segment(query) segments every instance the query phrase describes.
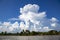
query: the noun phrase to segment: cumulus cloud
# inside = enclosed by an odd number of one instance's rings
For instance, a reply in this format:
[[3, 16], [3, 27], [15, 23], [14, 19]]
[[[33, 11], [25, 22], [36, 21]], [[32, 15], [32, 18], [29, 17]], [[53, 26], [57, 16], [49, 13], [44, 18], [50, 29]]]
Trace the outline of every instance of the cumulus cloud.
[[20, 23], [16, 22], [12, 24], [12, 28], [18, 28], [19, 24]]
[[[50, 19], [47, 18], [46, 12], [38, 12], [39, 10], [39, 6], [35, 4], [28, 4], [23, 7], [21, 8], [20, 9], [21, 16], [20, 14], [19, 19], [23, 21], [22, 24], [19, 25], [23, 25], [19, 27], [22, 29], [24, 28], [26, 31], [27, 29], [32, 30], [33, 29], [35, 31], [42, 31], [40, 30], [46, 31], [44, 30], [48, 31], [52, 29], [53, 31], [53, 28], [50, 29], [50, 27], [57, 27], [57, 25], [56, 25], [58, 22], [57, 18], [53, 17]], [[44, 27], [47, 26], [49, 27]]]
[[51, 25], [52, 27], [56, 27], [56, 23], [52, 23]]
[[9, 32], [13, 32], [14, 30], [19, 28], [19, 23], [17, 22], [13, 23], [9, 22], [4, 22], [0, 24], [0, 32], [3, 32], [1, 31], [5, 32], [5, 31]]
[[58, 20], [54, 17], [53, 17], [49, 20], [53, 22], [58, 22]]
[[35, 4], [28, 4], [24, 6], [25, 7], [20, 8], [20, 12], [21, 14], [17, 17], [19, 18], [12, 18], [8, 20], [18, 20], [16, 21], [20, 20], [20, 24], [19, 22], [10, 23], [12, 22], [5, 22], [1, 23], [0, 21], [0, 31], [14, 32], [15, 30], [15, 32], [19, 31], [20, 33], [21, 30], [25, 30], [36, 31], [42, 31], [43, 32], [51, 30], [56, 30], [54, 29], [58, 30], [60, 28], [59, 21], [57, 18], [53, 17], [51, 19], [47, 18], [47, 16], [46, 12], [42, 11], [44, 12], [39, 12], [39, 6]]
[[38, 12], [39, 8], [39, 6], [35, 4], [31, 5], [33, 4], [30, 4], [26, 5], [22, 8], [20, 8], [20, 13], [27, 13], [29, 11], [34, 12]]
[[10, 22], [4, 22], [3, 25], [6, 26], [10, 26]]
[[10, 26], [10, 22], [4, 22], [2, 23], [1, 21], [0, 28], [1, 33], [3, 30], [3, 32], [8, 31], [8, 27]]
[[24, 22], [20, 22], [20, 27], [23, 31], [25, 29], [25, 25]]
[[[33, 26], [34, 28], [37, 29], [35, 28], [35, 25], [39, 25], [40, 21], [39, 21], [40, 19], [42, 20], [44, 18], [46, 17], [46, 13], [45, 12], [38, 13], [38, 10], [39, 10], [39, 6], [35, 4], [32, 5], [31, 4], [25, 5], [23, 8], [20, 9], [20, 11], [22, 15], [19, 16], [20, 20], [24, 21], [25, 22], [25, 27], [27, 29], [29, 28], [29, 24], [31, 27], [30, 22], [32, 22], [34, 26]], [[26, 9], [26, 13], [24, 9]], [[33, 11], [32, 8], [34, 8]], [[31, 7], [30, 7], [31, 6]], [[26, 8], [27, 8], [27, 9]]]

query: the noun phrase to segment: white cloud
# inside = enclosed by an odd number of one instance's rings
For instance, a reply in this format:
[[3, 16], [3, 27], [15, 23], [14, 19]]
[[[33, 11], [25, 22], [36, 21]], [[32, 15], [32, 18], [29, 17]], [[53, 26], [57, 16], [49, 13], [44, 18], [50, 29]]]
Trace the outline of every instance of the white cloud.
[[58, 26], [59, 22], [58, 24], [59, 20], [57, 18], [53, 17], [50, 19], [50, 22], [52, 23], [50, 23], [52, 27], [58, 27]]
[[[32, 27], [34, 31], [34, 30], [37, 31], [37, 30], [40, 30], [38, 29], [42, 24], [41, 22], [43, 20], [46, 18], [46, 12], [38, 12], [39, 9], [39, 6], [35, 4], [32, 5], [32, 4], [25, 5], [24, 7], [20, 9], [20, 13], [22, 14], [19, 16], [20, 20], [23, 20], [25, 23], [23, 28], [25, 29], [26, 28], [26, 29], [30, 29], [31, 26], [34, 26]], [[29, 23], [32, 23], [32, 24]], [[22, 26], [21, 29], [22, 29]], [[32, 25], [32, 24], [34, 24]], [[26, 9], [26, 10], [25, 9]], [[21, 24], [20, 24], [21, 25]], [[43, 25], [44, 25], [44, 24]]]
[[46, 27], [43, 27], [43, 31], [46, 31], [44, 32], [51, 30], [52, 30], [54, 29], [50, 29], [48, 26], [44, 26]]
[[19, 29], [19, 23], [17, 22], [15, 22], [12, 24], [11, 25], [8, 29], [11, 31], [9, 32], [13, 32], [15, 29]]
[[47, 27], [43, 27], [43, 29], [50, 29]]
[[[47, 18], [46, 12], [38, 12], [39, 11], [39, 6], [35, 4], [32, 5], [32, 4], [28, 4], [23, 7], [23, 8], [20, 8], [20, 13], [22, 14], [19, 17], [20, 20], [24, 21], [22, 25], [23, 25], [23, 27], [20, 27], [21, 29], [29, 29], [32, 30], [31, 28], [33, 28], [33, 30], [35, 30], [35, 31], [40, 31], [40, 30], [47, 31], [47, 30], [50, 30], [50, 28], [51, 26], [56, 26], [57, 27], [55, 24], [52, 23], [58, 23], [58, 20], [54, 17], [51, 18], [51, 19], [49, 19]], [[44, 26], [48, 26], [48, 27], [44, 27]], [[43, 28], [41, 29], [42, 26]], [[26, 23], [24, 24], [24, 23]], [[20, 25], [21, 25], [21, 24]], [[39, 29], [40, 28], [40, 29]]]
[[13, 31], [14, 29], [15, 28], [9, 27], [9, 32]]
[[52, 27], [56, 27], [56, 23], [52, 23], [51, 25]]
[[2, 22], [4, 23], [0, 23], [3, 25], [0, 25], [0, 32], [3, 32], [1, 31], [5, 32], [5, 31], [9, 32], [13, 32], [14, 30], [19, 28], [19, 23], [17, 22], [13, 23], [7, 22]]
[[19, 18], [12, 18], [7, 20], [14, 20], [12, 21], [18, 20], [16, 21], [20, 20], [20, 23], [16, 22], [13, 23], [9, 22], [5, 22], [1, 23], [0, 21], [0, 31], [15, 32], [13, 31], [17, 32], [17, 30], [21, 31], [21, 30], [25, 29], [23, 30], [27, 30], [27, 29], [31, 31], [45, 31], [43, 32], [55, 29], [57, 30], [57, 27], [60, 28], [60, 26], [58, 22], [60, 21], [56, 19], [58, 18], [52, 17], [51, 19], [47, 18], [47, 16], [46, 12], [38, 12], [39, 10], [39, 6], [35, 4], [28, 4], [24, 6], [25, 7], [20, 8], [20, 11], [21, 15], [20, 13]]
[[7, 31], [8, 33], [10, 31], [9, 28], [11, 25], [11, 23], [9, 22], [4, 22], [2, 23], [1, 23], [0, 27], [1, 33], [3, 30], [3, 32]]
[[53, 22], [58, 22], [58, 20], [54, 17], [53, 16], [50, 20]]
[[12, 28], [18, 28], [19, 24], [20, 23], [16, 22], [12, 24]]
[[10, 22], [4, 22], [3, 25], [6, 26], [10, 26]]
[[10, 21], [20, 20], [17, 18], [9, 18], [11, 19], [7, 19]]
[[24, 22], [20, 22], [20, 27], [22, 30], [25, 29], [25, 25]]
[[31, 5], [33, 4], [28, 4], [26, 5], [22, 8], [20, 8], [20, 13], [27, 13], [29, 11], [34, 12], [38, 12], [39, 8], [39, 6], [35, 4]]

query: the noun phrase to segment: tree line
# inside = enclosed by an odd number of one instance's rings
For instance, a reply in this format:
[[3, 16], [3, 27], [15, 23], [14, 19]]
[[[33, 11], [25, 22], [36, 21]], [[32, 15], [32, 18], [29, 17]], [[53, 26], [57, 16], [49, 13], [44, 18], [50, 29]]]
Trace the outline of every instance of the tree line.
[[29, 30], [24, 31], [23, 29], [19, 34], [19, 32], [15, 33], [8, 33], [5, 31], [6, 32], [1, 32], [0, 35], [13, 35], [24, 36], [29, 36], [40, 35], [60, 35], [60, 31], [52, 30], [51, 30], [47, 32], [36, 32], [34, 31], [30, 32]]

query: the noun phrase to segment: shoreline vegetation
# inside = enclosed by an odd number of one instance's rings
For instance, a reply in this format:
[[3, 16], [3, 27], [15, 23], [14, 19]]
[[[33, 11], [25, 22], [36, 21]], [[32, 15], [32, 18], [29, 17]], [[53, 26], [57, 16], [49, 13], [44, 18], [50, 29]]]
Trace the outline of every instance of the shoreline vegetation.
[[25, 30], [21, 31], [20, 33], [16, 32], [18, 33], [8, 33], [5, 31], [6, 32], [2, 32], [1, 31], [0, 36], [40, 36], [51, 35], [60, 35], [60, 31], [52, 30], [51, 30], [47, 32], [36, 32], [34, 31], [30, 32], [29, 30], [23, 31]]

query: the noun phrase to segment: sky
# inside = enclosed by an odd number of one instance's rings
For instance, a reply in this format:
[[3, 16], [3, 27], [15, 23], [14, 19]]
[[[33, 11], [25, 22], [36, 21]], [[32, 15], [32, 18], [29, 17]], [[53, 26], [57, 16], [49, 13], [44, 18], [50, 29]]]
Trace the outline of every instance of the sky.
[[[59, 26], [60, 22], [60, 0], [0, 0], [0, 29], [1, 31], [0, 32], [5, 31], [10, 32], [19, 32], [24, 29], [24, 30], [37, 31], [43, 31], [56, 30], [60, 30], [59, 27], [60, 29], [60, 24]], [[39, 28], [41, 29], [38, 29]], [[9, 30], [10, 31], [8, 31], [8, 30]]]

